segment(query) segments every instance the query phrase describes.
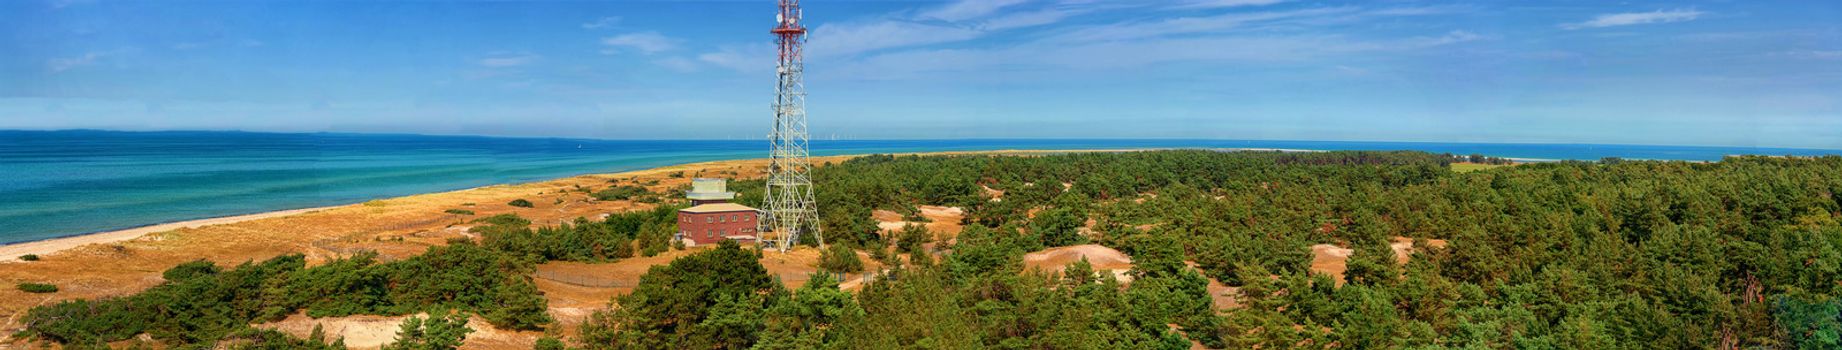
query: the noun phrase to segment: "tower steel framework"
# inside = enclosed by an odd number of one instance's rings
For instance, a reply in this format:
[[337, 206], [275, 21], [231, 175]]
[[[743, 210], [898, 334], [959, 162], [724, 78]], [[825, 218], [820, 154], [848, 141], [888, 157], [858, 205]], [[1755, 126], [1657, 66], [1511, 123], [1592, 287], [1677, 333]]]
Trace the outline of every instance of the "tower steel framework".
[[801, 21], [802, 13], [798, 0], [779, 0], [777, 24], [771, 31], [775, 36], [778, 48], [776, 98], [772, 107], [775, 114], [774, 124], [768, 136], [770, 143], [770, 164], [765, 188], [768, 220], [763, 221], [765, 228], [757, 231], [757, 242], [774, 245], [783, 252], [800, 242], [800, 236], [809, 230], [822, 246], [823, 237], [819, 230], [818, 219], [810, 174], [807, 121], [804, 105], [806, 95], [802, 80], [803, 66], [802, 50], [807, 30]]

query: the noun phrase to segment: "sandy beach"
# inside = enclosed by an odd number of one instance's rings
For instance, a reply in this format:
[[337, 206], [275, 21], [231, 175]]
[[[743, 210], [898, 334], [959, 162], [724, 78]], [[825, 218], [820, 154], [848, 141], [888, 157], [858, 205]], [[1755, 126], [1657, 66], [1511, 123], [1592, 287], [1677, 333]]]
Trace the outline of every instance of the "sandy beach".
[[[428, 247], [446, 244], [448, 239], [468, 237], [472, 219], [506, 213], [521, 215], [539, 225], [553, 225], [580, 217], [595, 218], [609, 212], [650, 209], [655, 205], [623, 200], [601, 202], [582, 189], [602, 189], [618, 185], [639, 185], [660, 193], [671, 191], [697, 177], [749, 179], [765, 176], [766, 159], [751, 159], [695, 163], [609, 174], [591, 174], [527, 183], [499, 185], [378, 200], [339, 206], [299, 209], [178, 222], [39, 241], [0, 246], [0, 284], [49, 283], [59, 286], [57, 293], [31, 294], [12, 288], [0, 288], [0, 348], [18, 344], [10, 337], [24, 326], [17, 322], [32, 307], [78, 298], [90, 299], [131, 294], [163, 282], [161, 272], [180, 263], [203, 259], [225, 266], [290, 254], [304, 254], [311, 266], [361, 251], [375, 251], [384, 259], [399, 259], [422, 254]], [[560, 281], [538, 276], [540, 289], [551, 299], [552, 314], [565, 321], [560, 330], [573, 333], [573, 322], [590, 310], [606, 307], [608, 298], [625, 290], [600, 285], [631, 285], [648, 265], [669, 262], [670, 258], [629, 260], [600, 266], [564, 265], [540, 267], [540, 271], [579, 271]], [[470, 339], [465, 349], [528, 349], [541, 332], [502, 332], [483, 329], [499, 336]], [[816, 268], [816, 251], [764, 258], [763, 263], [785, 278], [803, 276]], [[1080, 152], [1115, 152], [1131, 150], [1007, 150], [927, 153], [960, 155], [975, 154], [1029, 155]], [[812, 157], [812, 163], [840, 162], [857, 156]], [[529, 208], [509, 206], [517, 198], [535, 204]], [[575, 278], [602, 282], [581, 285], [568, 283]], [[39, 261], [21, 261], [19, 255], [38, 254]], [[451, 208], [474, 212], [472, 216], [448, 212]], [[354, 326], [353, 335], [376, 331]], [[337, 319], [319, 319], [312, 322], [345, 322]]]

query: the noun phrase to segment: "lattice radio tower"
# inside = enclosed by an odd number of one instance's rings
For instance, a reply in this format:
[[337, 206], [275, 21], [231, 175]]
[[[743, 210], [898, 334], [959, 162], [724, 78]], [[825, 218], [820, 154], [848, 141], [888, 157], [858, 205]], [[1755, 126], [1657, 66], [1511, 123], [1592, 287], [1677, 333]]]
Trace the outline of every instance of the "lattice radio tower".
[[765, 230], [774, 236], [764, 237], [759, 233], [756, 241], [777, 246], [783, 252], [799, 242], [801, 234], [811, 230], [822, 247], [824, 240], [819, 228], [811, 181], [808, 144], [809, 138], [804, 104], [806, 95], [802, 80], [803, 64], [802, 51], [807, 28], [800, 22], [802, 15], [798, 0], [779, 0], [777, 24], [771, 31], [775, 36], [778, 48], [776, 99], [773, 105], [775, 116], [773, 127], [769, 135], [771, 163], [768, 170], [769, 176], [765, 187], [768, 206]]

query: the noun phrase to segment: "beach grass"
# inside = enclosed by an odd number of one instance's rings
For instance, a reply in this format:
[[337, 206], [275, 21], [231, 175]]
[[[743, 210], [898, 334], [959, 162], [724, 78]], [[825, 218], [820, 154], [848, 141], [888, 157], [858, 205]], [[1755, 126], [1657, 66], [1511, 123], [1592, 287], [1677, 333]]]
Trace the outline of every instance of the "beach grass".
[[1463, 173], [1509, 166], [1511, 165], [1488, 164], [1476, 163], [1451, 163], [1450, 168], [1453, 172]]

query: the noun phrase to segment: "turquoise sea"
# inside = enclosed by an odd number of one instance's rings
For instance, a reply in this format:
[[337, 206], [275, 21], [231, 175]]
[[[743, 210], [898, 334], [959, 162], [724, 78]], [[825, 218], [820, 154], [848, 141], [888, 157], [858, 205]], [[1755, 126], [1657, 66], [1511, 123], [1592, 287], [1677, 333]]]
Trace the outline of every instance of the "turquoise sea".
[[[176, 221], [362, 202], [367, 200], [508, 183], [528, 182], [588, 173], [618, 172], [691, 162], [765, 157], [766, 143], [760, 140], [729, 141], [605, 140], [361, 134], [302, 134], [218, 132], [0, 131], [0, 244], [30, 241]], [[1417, 150], [1438, 153], [1473, 154], [1540, 160], [1623, 158], [1709, 161], [1736, 154], [1797, 155], [1842, 154], [1835, 150], [1728, 147], [1538, 144], [1217, 140], [1118, 140], [975, 139], [961, 140], [812, 140], [814, 155], [936, 151], [1018, 149], [1221, 148], [1260, 148], [1322, 150]]]

